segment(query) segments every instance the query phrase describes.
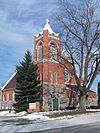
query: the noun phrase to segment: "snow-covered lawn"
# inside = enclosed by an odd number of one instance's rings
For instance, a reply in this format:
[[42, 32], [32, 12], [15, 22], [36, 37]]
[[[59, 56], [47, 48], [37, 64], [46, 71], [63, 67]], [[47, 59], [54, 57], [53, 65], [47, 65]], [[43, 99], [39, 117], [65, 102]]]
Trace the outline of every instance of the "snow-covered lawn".
[[[21, 132], [32, 132], [50, 129], [57, 128], [68, 127], [80, 125], [91, 123], [98, 122], [100, 122], [100, 112], [95, 112], [97, 113], [92, 112], [92, 113], [79, 114], [71, 116], [71, 115], [64, 116], [55, 118], [49, 118], [49, 117], [45, 115], [50, 113], [49, 112], [47, 113], [44, 112], [28, 114], [25, 112], [21, 112], [16, 114], [13, 112], [12, 111], [10, 115], [9, 112], [0, 112], [0, 115], [5, 117], [4, 118], [5, 120], [7, 115], [8, 116], [9, 116], [9, 119], [11, 115], [12, 117], [10, 118], [14, 120], [14, 123], [7, 121], [7, 123], [8, 123], [10, 124], [5, 124], [6, 122], [2, 122], [2, 120], [0, 121], [1, 125], [4, 125], [0, 127], [0, 131], [9, 133], [13, 133], [17, 131], [17, 130]], [[26, 122], [27, 126], [22, 124], [21, 126], [20, 120], [24, 120]], [[26, 120], [31, 120], [30, 123], [31, 121], [30, 125], [29, 123], [28, 125]], [[19, 125], [17, 127], [15, 123], [16, 123], [17, 121]], [[7, 116], [7, 118], [8, 121], [8, 117]], [[3, 117], [1, 117], [2, 118], [3, 120]]]
[[37, 114], [38, 115], [34, 114], [29, 114], [26, 116], [19, 117], [26, 120], [37, 121], [35, 122], [47, 121], [51, 119], [47, 116], [45, 116]]
[[25, 120], [29, 120], [37, 122], [46, 121], [51, 119], [47, 116], [46, 116], [42, 113], [36, 113], [28, 114], [27, 112], [23, 111], [24, 112], [15, 113], [15, 111], [10, 111], [12, 112], [6, 111], [2, 111], [1, 113], [0, 111], [0, 116], [8, 116], [14, 119], [15, 120], [19, 120], [17, 119], [21, 120], [19, 119], [23, 120], [21, 119]]
[[[28, 120], [36, 122], [40, 122], [54, 120], [56, 120], [67, 119], [65, 118], [70, 119], [74, 117], [70, 115], [66, 116], [59, 117], [55, 118], [50, 118], [47, 116], [45, 115], [48, 115], [52, 112], [41, 112], [37, 113], [27, 114], [27, 112], [23, 111], [24, 112], [15, 113], [15, 111], [11, 111], [9, 114], [9, 111], [2, 111], [1, 113], [0, 111], [0, 116], [7, 116], [11, 117], [12, 120], [12, 117], [15, 121], [22, 120]], [[54, 112], [54, 113], [58, 113], [56, 112], [58, 111]]]
[[[2, 111], [1, 113], [0, 111], [0, 116], [7, 116], [11, 117], [15, 120], [21, 119], [22, 120], [28, 120], [38, 122], [47, 121], [58, 120], [67, 119], [67, 120], [71, 119], [75, 120], [73, 119], [77, 119], [76, 123], [80, 121], [81, 123], [81, 121], [85, 123], [86, 122], [88, 121], [86, 120], [90, 120], [90, 121], [95, 119], [96, 118], [97, 119], [99, 115], [100, 117], [100, 112], [96, 113], [90, 113], [82, 114], [72, 115], [74, 116], [69, 115], [55, 118], [50, 118], [47, 116], [45, 116], [51, 113], [49, 112], [41, 112], [37, 113], [27, 114], [27, 112], [23, 111], [24, 112], [15, 113], [15, 111], [11, 111], [9, 114], [9, 111]], [[86, 110], [89, 111], [93, 111], [93, 112], [96, 110]], [[96, 115], [95, 117], [94, 119], [94, 115]]]
[[22, 116], [27, 114], [27, 112], [23, 111], [24, 112], [15, 113], [15, 111], [10, 111], [12, 112], [6, 111], [0, 111], [0, 116]]

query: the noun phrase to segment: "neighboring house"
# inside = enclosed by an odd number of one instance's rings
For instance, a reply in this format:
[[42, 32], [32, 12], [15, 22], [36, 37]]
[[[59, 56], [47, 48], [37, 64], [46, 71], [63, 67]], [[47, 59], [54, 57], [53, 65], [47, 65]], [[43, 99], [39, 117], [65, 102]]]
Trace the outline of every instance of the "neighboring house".
[[16, 86], [16, 73], [14, 73], [7, 82], [6, 82], [2, 88], [2, 97], [1, 108], [4, 109], [12, 109], [13, 107], [14, 99], [15, 101], [14, 94]]
[[94, 106], [98, 105], [97, 101], [97, 97], [96, 92], [95, 92], [91, 90], [89, 90], [87, 94], [87, 100], [86, 105], [90, 107], [90, 106]]
[[[73, 71], [73, 68], [70, 62], [61, 57], [60, 35], [59, 33], [54, 33], [50, 26], [48, 20], [47, 20], [45, 25], [43, 29], [39, 34], [34, 37], [34, 62], [37, 63], [39, 69], [40, 79], [42, 84], [43, 94], [43, 108], [42, 106], [43, 111], [58, 110], [64, 110], [69, 106], [74, 106], [78, 104], [78, 93], [76, 87], [76, 83]], [[6, 83], [3, 87], [2, 90], [2, 99], [3, 103], [2, 108], [7, 108], [5, 109], [12, 108], [14, 101], [14, 94], [16, 86], [16, 74], [13, 74], [13, 75]], [[95, 93], [95, 97], [96, 99], [96, 94], [94, 91], [93, 94]]]

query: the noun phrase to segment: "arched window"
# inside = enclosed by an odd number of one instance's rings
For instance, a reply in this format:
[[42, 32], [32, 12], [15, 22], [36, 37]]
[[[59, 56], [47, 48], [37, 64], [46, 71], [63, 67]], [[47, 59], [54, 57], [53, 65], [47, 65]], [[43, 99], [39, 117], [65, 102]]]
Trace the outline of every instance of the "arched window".
[[15, 93], [13, 91], [12, 98], [13, 102], [15, 98]]
[[43, 54], [42, 50], [43, 52], [42, 48], [42, 44], [40, 44], [38, 45], [37, 54], [37, 61], [43, 60], [42, 59], [42, 52]]
[[5, 101], [5, 96], [3, 94], [3, 101]]
[[7, 101], [9, 101], [9, 93], [7, 93]]
[[67, 70], [66, 68], [65, 71], [65, 84], [69, 82], [70, 78], [70, 74]]
[[53, 59], [57, 60], [57, 46], [52, 43], [50, 45], [50, 58]]

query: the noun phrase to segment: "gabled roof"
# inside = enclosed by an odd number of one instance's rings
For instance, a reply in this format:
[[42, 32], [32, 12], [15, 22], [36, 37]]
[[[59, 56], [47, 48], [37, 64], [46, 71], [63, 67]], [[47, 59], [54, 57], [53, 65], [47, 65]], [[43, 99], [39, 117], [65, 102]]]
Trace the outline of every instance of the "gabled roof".
[[16, 71], [7, 81], [1, 89], [2, 90], [6, 87], [15, 76], [16, 75]]

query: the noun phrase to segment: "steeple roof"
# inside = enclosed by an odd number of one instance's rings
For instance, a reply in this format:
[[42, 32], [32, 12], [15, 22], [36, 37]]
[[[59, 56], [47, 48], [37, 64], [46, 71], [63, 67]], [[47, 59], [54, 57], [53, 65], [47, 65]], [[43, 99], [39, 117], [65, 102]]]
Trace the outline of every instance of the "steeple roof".
[[[53, 32], [53, 31], [49, 23], [49, 21], [50, 20], [46, 19], [46, 25], [45, 23], [43, 30], [38, 34], [42, 35], [44, 30], [48, 30], [49, 34], [55, 34], [53, 35], [58, 36], [60, 34], [58, 33]], [[37, 34], [36, 37], [38, 36]]]

